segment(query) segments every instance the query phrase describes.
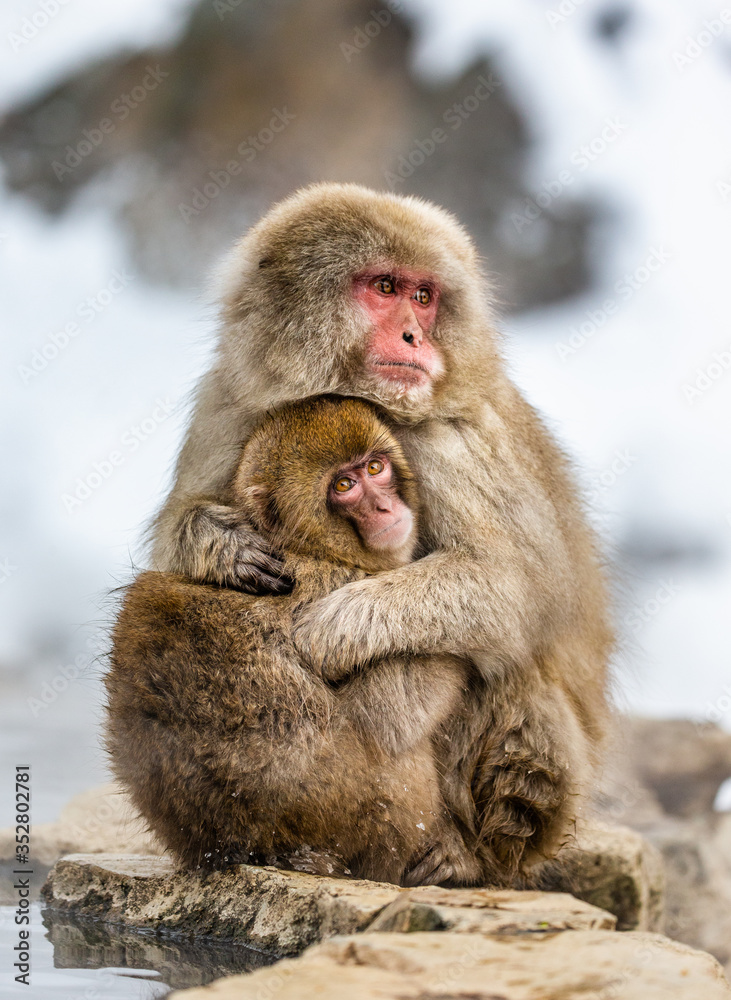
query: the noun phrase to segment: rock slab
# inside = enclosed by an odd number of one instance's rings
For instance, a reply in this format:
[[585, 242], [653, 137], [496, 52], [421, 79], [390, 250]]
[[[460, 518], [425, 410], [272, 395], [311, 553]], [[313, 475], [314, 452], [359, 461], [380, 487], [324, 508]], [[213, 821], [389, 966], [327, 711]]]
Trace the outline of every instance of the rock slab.
[[178, 871], [171, 859], [139, 856], [71, 855], [58, 861], [52, 870], [41, 892], [49, 907], [83, 916], [139, 928], [150, 928], [235, 941], [278, 955], [296, 955], [312, 943], [337, 934], [350, 934], [366, 929], [377, 913], [398, 897], [400, 891], [395, 885], [326, 878], [272, 868], [240, 865], [223, 871], [205, 872]]
[[[566, 847], [553, 866], [553, 871], [544, 888], [569, 894], [617, 915], [620, 930], [644, 930], [659, 931], [663, 930], [662, 901], [664, 881], [660, 854], [637, 833], [625, 827], [585, 821], [572, 844]], [[62, 856], [73, 853], [159, 856], [164, 854], [162, 846], [148, 833], [125, 793], [117, 783], [109, 783], [81, 794], [70, 801], [56, 822], [33, 827], [33, 853], [36, 866], [50, 866]], [[15, 829], [0, 830], [0, 862], [13, 859], [15, 845]], [[7, 901], [11, 902], [15, 895], [9, 892]]]
[[275, 965], [174, 994], [186, 1000], [227, 1000], [252, 998], [271, 1000], [411, 1000], [652, 1000], [731, 1000], [731, 990], [715, 958], [655, 934], [640, 932], [615, 933], [612, 914], [562, 893], [423, 887], [409, 890], [374, 882], [332, 879], [271, 868], [236, 866], [223, 872], [182, 872], [167, 858], [138, 856], [72, 855], [56, 863], [42, 892], [51, 910], [136, 928], [237, 942], [285, 957]]
[[614, 916], [566, 894], [479, 889], [451, 890], [430, 886], [406, 891], [393, 885], [359, 880], [332, 879], [268, 867], [236, 866], [221, 872], [179, 872], [170, 859], [139, 856], [72, 855], [58, 861], [42, 890], [49, 908], [134, 928], [158, 929], [237, 942], [278, 955], [297, 955], [311, 944], [333, 936], [365, 931], [451, 930], [460, 933], [521, 933], [577, 929], [612, 929], [615, 923]]
[[469, 934], [387, 933], [336, 938], [308, 950], [302, 957], [245, 975], [226, 978], [204, 987], [173, 993], [171, 1000], [308, 1000], [377, 1000], [729, 1000], [731, 990], [714, 958], [658, 935], [643, 932], [579, 931], [568, 930], [556, 933], [486, 936]]
[[368, 927], [366, 933], [394, 931], [404, 933], [435, 930], [462, 933], [498, 934], [541, 933], [571, 929], [595, 929], [614, 930], [617, 920], [612, 914], [563, 893], [508, 890], [473, 889], [445, 889], [434, 885], [403, 891], [399, 897], [383, 909]]
[[665, 872], [662, 858], [658, 850], [637, 832], [623, 826], [610, 826], [594, 821], [583, 825], [577, 834], [576, 843], [564, 849], [553, 864], [554, 875], [550, 880], [550, 885], [612, 913], [617, 917], [617, 930], [634, 930], [662, 931], [664, 927]]

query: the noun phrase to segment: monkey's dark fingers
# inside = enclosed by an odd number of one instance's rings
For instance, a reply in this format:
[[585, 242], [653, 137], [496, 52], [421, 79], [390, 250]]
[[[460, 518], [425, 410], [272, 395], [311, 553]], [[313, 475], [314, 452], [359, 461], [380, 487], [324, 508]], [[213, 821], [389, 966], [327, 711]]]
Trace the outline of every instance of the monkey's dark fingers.
[[283, 595], [291, 592], [293, 585], [293, 581], [285, 575], [272, 575], [260, 569], [252, 563], [238, 561], [236, 565], [236, 584], [238, 588], [248, 593], [260, 595]]
[[256, 566], [260, 570], [274, 576], [280, 576], [284, 575], [284, 563], [277, 555], [269, 551], [255, 547], [246, 547], [238, 556], [239, 562], [246, 563]]
[[261, 584], [265, 586], [270, 593], [281, 595], [291, 593], [295, 582], [286, 576], [272, 576], [266, 573], [260, 573], [258, 577]]
[[241, 579], [242, 583], [252, 584], [258, 588], [257, 592], [282, 594], [290, 592], [294, 582], [285, 574], [283, 562], [264, 540], [256, 538], [255, 544], [248, 544], [240, 548], [236, 555], [235, 570]]

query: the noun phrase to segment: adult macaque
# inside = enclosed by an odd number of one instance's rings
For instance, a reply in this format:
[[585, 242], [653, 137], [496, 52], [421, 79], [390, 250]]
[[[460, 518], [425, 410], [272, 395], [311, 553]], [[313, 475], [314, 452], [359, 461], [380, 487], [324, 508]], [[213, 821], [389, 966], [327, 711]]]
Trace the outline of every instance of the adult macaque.
[[[538, 417], [504, 373], [473, 243], [449, 214], [424, 202], [347, 185], [319, 185], [300, 192], [275, 207], [239, 244], [223, 273], [223, 326], [215, 363], [203, 382], [171, 495], [156, 523], [153, 558], [157, 568], [244, 590], [282, 592], [290, 586], [275, 543], [232, 503], [238, 450], [267, 409], [324, 393], [363, 398], [377, 404], [402, 447], [419, 483], [419, 537], [415, 561], [343, 586], [304, 607], [296, 623], [295, 644], [313, 670], [332, 680], [349, 675], [355, 667], [392, 656], [446, 654], [469, 658], [479, 669], [483, 684], [461, 738], [462, 747], [490, 721], [490, 742], [476, 745], [474, 794], [480, 808], [477, 833], [491, 856], [501, 844], [494, 861], [508, 876], [537, 854], [553, 852], [567, 829], [601, 745], [607, 724], [606, 665], [612, 641], [601, 565], [563, 456]], [[462, 766], [455, 787], [469, 812], [469, 769]], [[553, 803], [548, 824], [529, 807], [543, 798]], [[532, 765], [544, 759], [546, 774]]]
[[291, 406], [265, 420], [249, 440], [233, 482], [232, 496], [253, 524], [268, 532], [284, 556], [284, 567], [295, 583], [291, 595], [261, 598], [193, 583], [169, 574], [145, 573], [129, 588], [116, 629], [108, 689], [107, 743], [115, 773], [161, 841], [187, 864], [273, 863], [321, 873], [347, 874], [407, 884], [426, 882], [477, 883], [483, 873], [473, 849], [468, 849], [443, 802], [432, 738], [460, 709], [467, 692], [467, 665], [447, 656], [389, 658], [334, 690], [302, 664], [291, 638], [293, 617], [303, 605], [350, 581], [406, 564], [414, 551], [417, 501], [411, 475], [397, 442], [365, 402], [325, 398]]

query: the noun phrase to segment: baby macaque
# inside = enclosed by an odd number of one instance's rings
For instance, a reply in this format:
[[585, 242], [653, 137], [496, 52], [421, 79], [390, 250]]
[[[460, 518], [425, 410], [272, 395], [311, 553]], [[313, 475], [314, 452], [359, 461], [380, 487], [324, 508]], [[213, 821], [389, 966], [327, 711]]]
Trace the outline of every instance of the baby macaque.
[[403, 884], [479, 884], [483, 873], [473, 849], [468, 849], [443, 800], [433, 740], [448, 728], [467, 696], [468, 662], [447, 655], [390, 657], [347, 672], [339, 683], [329, 683], [299, 656], [292, 639], [293, 625], [304, 607], [347, 583], [405, 565], [413, 558], [419, 505], [413, 478], [398, 443], [369, 404], [351, 399], [323, 397], [287, 406], [266, 418], [246, 443], [226, 501], [275, 544], [294, 587], [290, 595], [258, 596], [189, 581], [168, 573], [144, 573], [129, 587], [115, 629], [108, 688], [107, 742], [114, 772], [155, 834], [184, 863], [191, 866], [266, 863], [324, 874], [349, 875]]

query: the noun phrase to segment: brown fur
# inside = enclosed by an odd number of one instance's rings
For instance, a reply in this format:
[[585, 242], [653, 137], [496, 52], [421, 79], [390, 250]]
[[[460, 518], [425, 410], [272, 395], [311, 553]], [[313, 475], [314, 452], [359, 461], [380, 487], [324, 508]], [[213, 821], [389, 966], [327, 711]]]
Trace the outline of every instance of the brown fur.
[[[505, 374], [474, 248], [463, 229], [444, 211], [416, 199], [376, 193], [351, 185], [321, 185], [303, 190], [277, 206], [239, 243], [222, 275], [223, 325], [216, 361], [201, 385], [194, 417], [178, 464], [176, 484], [156, 523], [153, 555], [157, 568], [243, 588], [256, 584], [255, 560], [264, 561], [262, 535], [231, 506], [231, 487], [240, 446], [269, 407], [324, 393], [363, 397], [377, 405], [400, 443], [419, 482], [420, 532], [416, 562], [342, 586], [304, 608], [296, 624], [294, 643], [309, 664], [329, 677], [347, 676], [358, 665], [393, 656], [452, 654], [473, 660], [483, 689], [465, 713], [445, 778], [454, 784], [454, 768], [463, 776], [453, 795], [479, 803], [476, 812], [464, 802], [465, 825], [473, 827], [489, 866], [494, 855], [507, 881], [534, 858], [553, 853], [569, 828], [599, 755], [607, 724], [607, 660], [612, 642], [603, 577], [594, 542], [580, 507], [565, 458], [538, 417]], [[431, 387], [404, 395], [368, 376], [362, 360], [369, 324], [349, 293], [352, 277], [360, 271], [406, 267], [433, 275], [442, 292], [432, 336], [444, 359], [445, 375]], [[276, 576], [276, 561], [264, 564]]]
[[465, 668], [451, 656], [389, 658], [334, 691], [302, 665], [291, 639], [293, 617], [302, 606], [351, 581], [409, 560], [411, 544], [395, 552], [368, 552], [351, 526], [327, 507], [327, 488], [340, 464], [375, 453], [390, 457], [401, 498], [416, 510], [415, 486], [398, 444], [365, 403], [355, 401], [323, 399], [289, 408], [264, 422], [245, 447], [234, 491], [251, 518], [265, 521], [284, 553], [287, 571], [296, 582], [292, 595], [260, 598], [197, 584], [169, 574], [143, 573], [129, 590], [115, 630], [112, 666], [106, 682], [109, 696], [107, 740], [114, 771], [163, 843], [190, 866], [250, 861], [406, 883], [410, 869], [421, 862], [427, 881], [478, 882], [481, 873], [443, 806], [431, 738], [466, 696]]

